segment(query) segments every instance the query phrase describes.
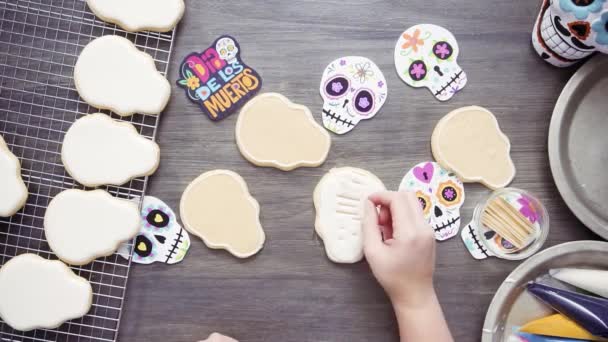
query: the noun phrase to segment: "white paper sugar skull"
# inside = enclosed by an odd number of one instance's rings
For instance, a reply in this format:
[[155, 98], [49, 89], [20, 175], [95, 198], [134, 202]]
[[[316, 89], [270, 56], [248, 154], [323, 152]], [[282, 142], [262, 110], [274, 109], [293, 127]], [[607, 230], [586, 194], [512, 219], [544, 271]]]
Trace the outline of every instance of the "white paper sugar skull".
[[398, 39], [394, 54], [396, 69], [399, 76], [406, 84], [416, 88], [427, 87], [439, 101], [447, 101], [467, 84], [467, 75], [456, 62], [459, 52], [458, 44], [452, 33], [440, 26], [429, 24], [420, 24], [409, 28]]
[[320, 86], [320, 93], [324, 101], [322, 113], [322, 120], [325, 127], [336, 134], [344, 134], [350, 131], [362, 120], [370, 119], [377, 114], [386, 101], [387, 95], [387, 85], [384, 75], [375, 63], [366, 57], [349, 56], [340, 58], [330, 63], [324, 71]]
[[424, 162], [418, 164], [407, 173], [401, 183], [399, 189], [416, 193], [416, 195], [422, 207], [424, 215], [433, 229], [437, 240], [442, 241], [457, 235], [460, 225], [460, 210], [465, 198], [464, 188], [462, 182], [453, 174], [444, 169], [438, 164], [434, 162]]
[[[141, 227], [139, 232], [134, 241], [132, 261], [136, 263], [143, 264], [150, 264], [154, 262], [160, 262], [168, 264], [174, 264], [182, 261], [190, 246], [190, 239], [188, 234], [177, 221], [175, 214], [166, 204], [156, 197], [146, 196], [143, 201], [141, 212]], [[118, 252], [124, 257], [128, 257], [129, 253], [129, 245], [123, 244]]]
[[532, 40], [534, 48], [541, 57], [549, 63], [559, 67], [569, 66], [597, 51], [608, 54], [608, 2], [604, 0], [544, 0], [532, 33]]
[[237, 60], [236, 58], [239, 51], [238, 47], [233, 39], [229, 37], [223, 37], [218, 40], [216, 44], [216, 50], [220, 58], [227, 61], [230, 64]]

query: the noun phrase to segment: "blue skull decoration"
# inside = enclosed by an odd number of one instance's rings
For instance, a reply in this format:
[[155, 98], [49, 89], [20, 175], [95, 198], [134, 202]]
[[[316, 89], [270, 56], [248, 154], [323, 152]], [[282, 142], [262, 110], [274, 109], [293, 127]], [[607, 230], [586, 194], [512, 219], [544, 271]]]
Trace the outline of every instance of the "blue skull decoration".
[[532, 34], [533, 45], [538, 54], [548, 62], [556, 66], [563, 67], [571, 65], [589, 56], [595, 52], [608, 53], [608, 0], [544, 0]]

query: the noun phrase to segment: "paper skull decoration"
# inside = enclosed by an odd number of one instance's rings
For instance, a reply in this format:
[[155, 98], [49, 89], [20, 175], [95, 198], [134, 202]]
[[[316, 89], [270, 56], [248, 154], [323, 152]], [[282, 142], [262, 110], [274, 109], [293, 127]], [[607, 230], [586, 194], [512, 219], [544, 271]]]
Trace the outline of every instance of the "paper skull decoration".
[[225, 37], [218, 40], [216, 44], [216, 50], [219, 54], [220, 59], [226, 60], [230, 64], [235, 61], [239, 51], [238, 47], [234, 40], [228, 37]]
[[548, 62], [559, 67], [569, 66], [597, 51], [608, 54], [608, 2], [604, 0], [543, 0], [540, 12], [534, 26], [532, 37], [533, 46], [539, 55]]
[[394, 56], [396, 69], [399, 76], [405, 83], [413, 87], [427, 87], [439, 101], [447, 101], [467, 84], [467, 75], [457, 63], [459, 52], [458, 44], [452, 33], [440, 26], [429, 24], [420, 24], [409, 28], [399, 37], [395, 49]]
[[325, 127], [336, 134], [344, 134], [350, 131], [362, 120], [370, 119], [377, 114], [386, 101], [387, 97], [387, 85], [384, 75], [375, 63], [366, 57], [349, 56], [336, 59], [327, 66], [323, 74], [320, 86], [320, 93], [324, 101], [322, 112], [322, 120]]
[[446, 240], [457, 235], [460, 225], [460, 210], [465, 198], [464, 188], [462, 182], [453, 174], [444, 169], [438, 164], [434, 162], [424, 162], [418, 164], [407, 173], [401, 183], [399, 189], [415, 193], [422, 207], [424, 216], [433, 229], [436, 239], [440, 241]]
[[[158, 198], [150, 196], [145, 196], [142, 204], [141, 215], [141, 225], [140, 230], [133, 243], [133, 254], [132, 258], [133, 262], [141, 264], [150, 264], [156, 262], [160, 262], [168, 264], [174, 264], [182, 261], [190, 246], [190, 239], [188, 234], [177, 221], [175, 214], [171, 208]], [[129, 244], [123, 244], [119, 250], [119, 254], [127, 259], [129, 257]]]

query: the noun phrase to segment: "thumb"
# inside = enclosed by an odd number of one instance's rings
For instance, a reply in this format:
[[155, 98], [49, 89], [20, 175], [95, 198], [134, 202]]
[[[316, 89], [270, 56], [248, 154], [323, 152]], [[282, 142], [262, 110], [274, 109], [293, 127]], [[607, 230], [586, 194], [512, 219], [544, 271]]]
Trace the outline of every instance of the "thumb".
[[374, 246], [378, 245], [382, 243], [382, 237], [380, 229], [378, 225], [378, 214], [375, 206], [371, 201], [366, 199], [364, 205], [364, 213], [362, 221], [362, 228], [363, 240], [364, 246]]

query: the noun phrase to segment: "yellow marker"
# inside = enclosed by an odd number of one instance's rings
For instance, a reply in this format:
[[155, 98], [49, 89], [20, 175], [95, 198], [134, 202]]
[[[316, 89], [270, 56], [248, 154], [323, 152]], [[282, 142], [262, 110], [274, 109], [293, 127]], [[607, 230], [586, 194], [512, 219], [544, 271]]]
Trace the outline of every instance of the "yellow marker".
[[548, 336], [577, 339], [593, 341], [605, 341], [607, 340], [595, 336], [568, 318], [560, 314], [556, 314], [529, 322], [520, 328], [521, 332]]
[[140, 242], [138, 245], [137, 249], [144, 252], [147, 251], [147, 248], [145, 243], [144, 242]]
[[161, 215], [160, 214], [156, 214], [154, 220], [156, 223], [160, 223], [163, 222], [163, 219]]

